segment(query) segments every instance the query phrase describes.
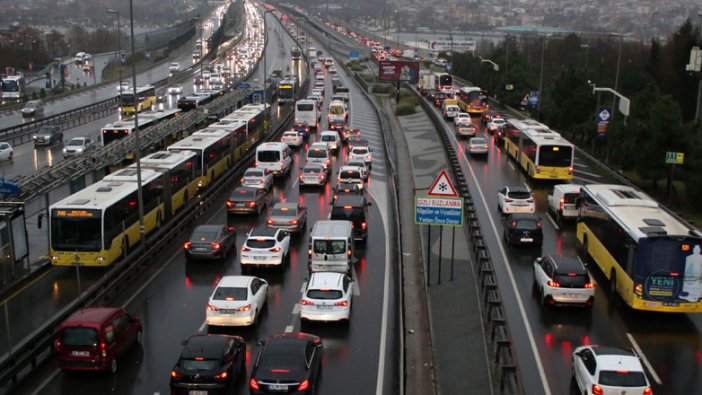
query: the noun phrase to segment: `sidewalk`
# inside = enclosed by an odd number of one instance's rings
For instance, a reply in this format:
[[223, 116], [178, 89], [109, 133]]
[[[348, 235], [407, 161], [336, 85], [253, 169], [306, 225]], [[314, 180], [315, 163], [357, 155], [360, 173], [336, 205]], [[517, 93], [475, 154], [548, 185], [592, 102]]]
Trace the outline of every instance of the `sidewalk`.
[[[382, 110], [388, 114], [397, 146], [400, 207], [404, 270], [404, 280], [403, 289], [405, 301], [405, 346], [406, 350], [405, 385], [406, 394], [421, 394], [421, 374], [414, 374], [419, 369], [433, 369], [433, 378], [436, 394], [492, 394], [485, 340], [480, 316], [478, 290], [471, 265], [468, 243], [463, 228], [444, 227], [442, 244], [439, 237], [441, 227], [431, 226], [431, 242], [427, 244], [427, 226], [415, 226], [413, 200], [415, 195], [425, 195], [440, 171], [448, 167], [444, 150], [429, 118], [419, 107], [416, 114], [399, 117], [394, 117], [394, 101], [387, 97], [381, 97]], [[429, 328], [415, 327], [411, 320], [423, 306], [429, 318]], [[431, 355], [424, 355], [421, 344], [427, 345], [426, 329], [430, 337]], [[455, 229], [454, 260], [451, 265], [453, 228]], [[431, 270], [427, 272], [427, 253], [429, 249]], [[427, 274], [430, 274], [430, 284], [427, 289]], [[430, 358], [428, 363], [424, 358]]]

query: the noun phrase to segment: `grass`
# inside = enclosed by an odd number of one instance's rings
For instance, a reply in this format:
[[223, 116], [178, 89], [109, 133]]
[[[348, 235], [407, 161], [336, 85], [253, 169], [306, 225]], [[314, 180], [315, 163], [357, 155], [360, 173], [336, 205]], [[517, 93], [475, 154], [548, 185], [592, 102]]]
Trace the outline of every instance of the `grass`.
[[373, 85], [372, 92], [378, 94], [392, 94], [395, 92], [396, 88], [391, 84], [377, 83]]
[[416, 100], [402, 100], [395, 106], [395, 115], [400, 116], [415, 114], [416, 110], [417, 104]]

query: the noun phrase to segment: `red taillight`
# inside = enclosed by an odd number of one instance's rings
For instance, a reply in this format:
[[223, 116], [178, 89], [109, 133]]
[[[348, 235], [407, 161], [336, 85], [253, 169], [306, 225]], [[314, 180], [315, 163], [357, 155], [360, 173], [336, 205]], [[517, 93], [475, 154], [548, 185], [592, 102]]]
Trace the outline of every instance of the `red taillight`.
[[564, 198], [561, 198], [560, 200], [560, 204], [559, 204], [561, 211], [564, 207], [564, 205], [565, 201]]
[[185, 242], [184, 244], [184, 248], [187, 250], [189, 250], [191, 246], [192, 243], [190, 242]]
[[242, 246], [241, 249], [242, 253], [243, 252], [251, 251], [249, 250], [251, 249], [245, 246]]
[[334, 306], [341, 306], [346, 307], [348, 306], [348, 302], [346, 301], [339, 301], [334, 304]]
[[103, 358], [107, 357], [106, 344], [103, 342], [100, 343], [101, 350], [101, 354]]
[[651, 387], [648, 387], [644, 389], [643, 395], [652, 395], [653, 393]]
[[350, 256], [352, 255], [352, 251], [350, 248], [347, 252], [347, 255]]
[[226, 370], [214, 376], [214, 379], [224, 380], [225, 379], [228, 377], [228, 373]]
[[221, 247], [220, 243], [216, 242], [212, 242], [209, 244], [211, 244], [214, 250], [219, 250]]
[[244, 178], [241, 178], [240, 181], [243, 185], [244, 182]]
[[232, 201], [227, 201], [226, 204], [227, 207], [231, 207], [235, 205], [234, 204]]
[[296, 225], [300, 222], [298, 220], [294, 219], [293, 220], [289, 220], [289, 223], [295, 225]]
[[252, 305], [250, 304], [245, 306], [244, 306], [237, 309], [238, 311], [243, 312], [247, 312], [251, 311], [252, 307]]
[[547, 283], [548, 286], [553, 287], [560, 287], [560, 284], [558, 282], [551, 280], [550, 279]]
[[569, 175], [572, 175], [573, 174], [573, 170], [574, 170], [572, 166], [570, 166], [568, 172]]
[[302, 299], [301, 304], [302, 305], [314, 305], [314, 302], [308, 301], [310, 300]]
[[505, 202], [508, 203], [514, 202], [513, 201], [513, 199], [507, 198], [505, 198]]
[[297, 391], [300, 392], [305, 391], [308, 389], [309, 385], [309, 381], [310, 380], [306, 379], [304, 381], [299, 384]]
[[280, 161], [282, 162], [279, 162], [279, 164], [282, 168], [284, 166], [284, 162]]
[[312, 254], [312, 249], [308, 249], [308, 256], [311, 256]]
[[208, 303], [207, 308], [207, 310], [210, 311], [218, 311], [218, 308], [216, 306], [210, 305]]
[[474, 145], [470, 145], [470, 149], [474, 149], [475, 148]]
[[272, 225], [273, 224], [273, 220], [269, 220], [271, 219], [267, 220], [266, 222], [268, 225]]
[[251, 202], [247, 202], [246, 205], [248, 207], [254, 207], [256, 204], [257, 203], [253, 201]]
[[265, 183], [265, 179], [262, 179], [258, 182], [261, 183]]
[[251, 378], [249, 384], [250, 388], [254, 390], [260, 390], [260, 388], [257, 382], [254, 378]]
[[275, 252], [280, 252], [281, 250], [281, 248], [279, 247], [276, 247], [272, 248], [268, 251]]
[[172, 370], [171, 373], [171, 377], [174, 378], [181, 378], [182, 376], [183, 375], [179, 373], [174, 370]]
[[540, 173], [541, 169], [541, 168], [540, 164], [539, 166], [536, 166], [536, 172], [539, 173]]
[[595, 286], [593, 282], [589, 282], [585, 284], [584, 288], [594, 288]]
[[366, 230], [367, 228], [367, 224], [366, 222], [362, 222], [361, 225], [362, 230]]
[[592, 387], [592, 391], [593, 395], [603, 395], [603, 392], [602, 387], [596, 384], [593, 384]]
[[305, 175], [301, 175], [299, 176], [300, 180], [303, 180], [304, 176]]

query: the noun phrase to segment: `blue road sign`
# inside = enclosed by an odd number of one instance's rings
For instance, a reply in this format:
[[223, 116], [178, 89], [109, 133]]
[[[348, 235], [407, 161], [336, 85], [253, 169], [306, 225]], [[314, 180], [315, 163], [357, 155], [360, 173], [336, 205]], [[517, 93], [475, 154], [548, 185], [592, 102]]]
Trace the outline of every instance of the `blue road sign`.
[[434, 225], [457, 226], [463, 226], [463, 198], [432, 197], [430, 196], [415, 196], [415, 224]]
[[19, 188], [17, 184], [10, 182], [5, 181], [5, 177], [0, 177], [0, 195], [7, 196], [19, 195]]
[[356, 60], [360, 59], [360, 55], [359, 51], [350, 51], [348, 56], [350, 60]]

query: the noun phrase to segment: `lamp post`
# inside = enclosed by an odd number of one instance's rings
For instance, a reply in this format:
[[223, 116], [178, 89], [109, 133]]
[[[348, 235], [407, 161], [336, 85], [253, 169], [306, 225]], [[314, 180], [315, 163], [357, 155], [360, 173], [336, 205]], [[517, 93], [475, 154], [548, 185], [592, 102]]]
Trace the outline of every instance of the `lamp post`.
[[[702, 73], [699, 74], [698, 87], [697, 98], [695, 116], [695, 121], [698, 122], [700, 118], [700, 106], [702, 99]], [[700, 42], [700, 46], [702, 46], [702, 11], [698, 11], [697, 15], [700, 22], [698, 28], [700, 36], [699, 38]]]
[[[142, 243], [146, 240], [145, 239], [143, 200], [141, 171], [140, 160], [141, 155], [140, 150], [140, 134], [138, 124], [137, 84], [135, 63], [133, 60], [132, 65], [132, 85], [134, 109], [134, 122], [135, 144], [135, 156], [137, 176], [137, 193], [138, 205], [139, 229], [140, 239]], [[131, 51], [134, 56], [135, 53], [134, 30], [133, 7], [133, 0], [129, 1], [130, 22], [131, 44]]]
[[545, 35], [542, 39], [542, 51], [541, 55], [540, 76], [539, 83], [538, 98], [537, 111], [536, 120], [540, 122], [540, 116], [543, 99], [543, 81], [544, 63], [545, 53], [546, 41], [549, 35]]
[[200, 60], [199, 58], [200, 65], [199, 69], [200, 73], [199, 80], [201, 88], [204, 89], [203, 69], [202, 65], [205, 54], [204, 51], [205, 49], [202, 40], [203, 34], [202, 19], [200, 15], [197, 15], [194, 19], [198, 21], [199, 27], [199, 33], [198, 42], [200, 46]]
[[117, 22], [118, 44], [118, 67], [119, 89], [119, 94], [121, 98], [122, 92], [122, 73], [121, 69], [122, 63], [121, 55], [122, 57], [121, 36], [121, 32], [120, 15], [119, 11], [112, 9], [106, 9], [107, 13], [112, 14], [117, 14]]
[[272, 10], [267, 10], [263, 12], [264, 36], [264, 41], [263, 56], [264, 60], [263, 81], [263, 98], [264, 106], [265, 120], [268, 121], [268, 118], [267, 105], [268, 107], [267, 98], [268, 83], [267, 78], [267, 40], [265, 36], [267, 29], [266, 24], [267, 26], [267, 20], [266, 15], [274, 11]]
[[[488, 63], [492, 65], [495, 72], [499, 72], [499, 65], [497, 64], [493, 61], [489, 59], [484, 59], [481, 57], [478, 58], [481, 60], [481, 64], [484, 63]], [[488, 89], [491, 93], [492, 91], [492, 72], [489, 77], [489, 84]], [[493, 97], [497, 97], [496, 96], [493, 91]]]

